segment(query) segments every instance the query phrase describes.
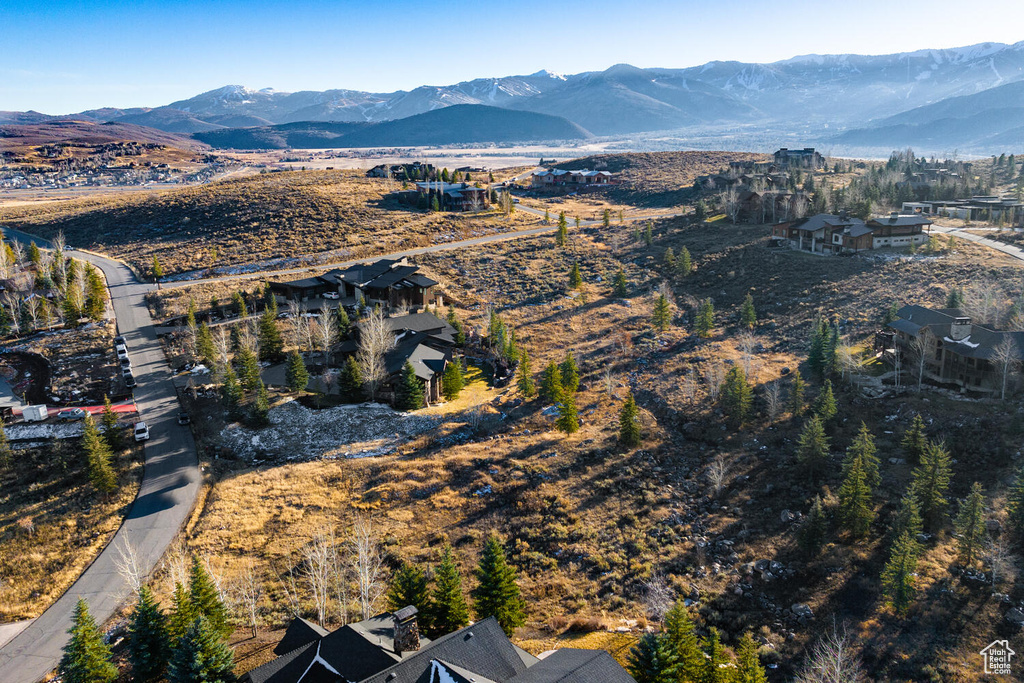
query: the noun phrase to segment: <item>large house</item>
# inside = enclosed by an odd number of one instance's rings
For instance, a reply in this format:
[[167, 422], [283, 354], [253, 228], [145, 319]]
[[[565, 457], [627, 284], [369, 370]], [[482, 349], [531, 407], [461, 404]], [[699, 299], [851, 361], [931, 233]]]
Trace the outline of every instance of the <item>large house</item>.
[[933, 224], [921, 215], [904, 215], [893, 213], [885, 218], [877, 218], [866, 221], [840, 213], [839, 215], [829, 214], [818, 214], [798, 221], [784, 222], [773, 226], [772, 235], [775, 240], [789, 243], [793, 248], [823, 254], [857, 253], [861, 251], [892, 247], [906, 247], [924, 244], [929, 239], [923, 229]]
[[904, 202], [901, 209], [906, 213], [938, 216], [978, 221], [1003, 222], [1007, 224], [1019, 224], [1024, 222], [1024, 203], [1012, 197], [984, 196], [975, 196], [970, 199], [960, 200], [936, 200]]
[[[395, 400], [395, 388], [400, 380], [406, 363], [410, 363], [424, 387], [424, 403], [429, 405], [440, 400], [442, 377], [448, 363], [455, 362], [456, 332], [447, 322], [428, 312], [421, 312], [383, 318], [384, 322], [394, 337], [394, 346], [384, 354], [384, 364], [387, 377], [383, 384], [380, 395], [383, 400], [391, 401]], [[357, 352], [364, 322], [356, 322], [353, 337], [332, 347], [331, 356], [338, 364], [343, 357]]]
[[407, 607], [390, 614], [382, 614], [331, 632], [300, 618], [294, 619], [274, 652], [278, 657], [241, 677], [242, 683], [619, 683], [636, 683], [607, 652], [595, 650], [561, 649], [536, 657], [512, 644], [493, 616], [432, 641], [419, 635], [416, 608]]
[[366, 177], [379, 178], [389, 177], [395, 180], [405, 181], [406, 180], [425, 180], [436, 170], [432, 164], [427, 163], [413, 162], [415, 163], [391, 164], [381, 164], [369, 169], [366, 173]]
[[774, 153], [774, 164], [781, 169], [797, 168], [814, 170], [824, 168], [825, 164], [824, 157], [813, 148], [794, 149], [782, 148]]
[[354, 305], [361, 296], [365, 303], [371, 306], [379, 304], [386, 308], [420, 308], [430, 305], [443, 305], [441, 297], [435, 290], [438, 282], [420, 273], [419, 268], [403, 260], [379, 259], [375, 261], [357, 264], [343, 270], [335, 269], [318, 276], [289, 281], [268, 282], [270, 289], [282, 303], [290, 301], [303, 302], [324, 297], [325, 294], [337, 294], [342, 305]]
[[534, 172], [531, 176], [531, 188], [541, 189], [566, 186], [570, 186], [575, 188], [593, 186], [606, 186], [614, 183], [614, 175], [607, 171], [600, 171], [584, 169], [576, 170], [568, 170], [552, 168]]
[[1018, 361], [1024, 358], [1024, 332], [1001, 331], [973, 322], [969, 316], [959, 309], [930, 309], [915, 305], [901, 307], [897, 319], [887, 325], [892, 340], [884, 343], [890, 353], [898, 349], [905, 360], [903, 367], [916, 366], [922, 349], [924, 357], [923, 377], [940, 384], [954, 385], [969, 391], [983, 393], [1002, 393], [1005, 367], [999, 361], [1000, 354], [1005, 352]]
[[440, 209], [446, 211], [479, 211], [490, 207], [490, 192], [487, 188], [474, 186], [467, 183], [432, 182], [416, 182], [417, 193], [429, 203], [436, 198]]

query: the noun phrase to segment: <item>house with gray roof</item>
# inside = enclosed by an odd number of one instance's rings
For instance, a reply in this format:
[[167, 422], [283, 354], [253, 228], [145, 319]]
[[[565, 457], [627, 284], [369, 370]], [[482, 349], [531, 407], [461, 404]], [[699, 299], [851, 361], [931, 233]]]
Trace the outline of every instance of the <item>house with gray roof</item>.
[[342, 305], [354, 305], [360, 298], [371, 307], [378, 304], [385, 308], [420, 308], [430, 305], [444, 305], [436, 291], [437, 281], [421, 273], [418, 266], [409, 264], [406, 260], [387, 259], [383, 258], [353, 265], [345, 269], [334, 269], [321, 275], [289, 281], [269, 281], [269, 288], [281, 302], [305, 302], [322, 298], [329, 293], [337, 293]]
[[605, 651], [569, 649], [555, 650], [537, 657], [513, 645], [493, 616], [433, 640], [420, 637], [415, 607], [406, 607], [392, 614], [382, 614], [331, 632], [299, 619], [293, 621], [275, 652], [277, 658], [243, 675], [242, 683], [634, 683], [634, 679]]
[[862, 220], [841, 212], [837, 214], [818, 214], [799, 220], [779, 223], [773, 226], [772, 235], [777, 242], [784, 242], [796, 249], [822, 254], [845, 254], [877, 249], [919, 246], [927, 242], [929, 235], [923, 231], [932, 225], [931, 221], [919, 214], [906, 215], [893, 213], [887, 217]]
[[901, 354], [903, 368], [912, 368], [915, 376], [920, 371], [923, 378], [941, 385], [954, 386], [973, 393], [1002, 395], [1015, 389], [1016, 379], [1011, 371], [1013, 365], [1024, 359], [1024, 332], [997, 330], [973, 321], [969, 315], [958, 309], [931, 309], [915, 305], [908, 305], [899, 309], [897, 318], [886, 327], [892, 334], [892, 352]]

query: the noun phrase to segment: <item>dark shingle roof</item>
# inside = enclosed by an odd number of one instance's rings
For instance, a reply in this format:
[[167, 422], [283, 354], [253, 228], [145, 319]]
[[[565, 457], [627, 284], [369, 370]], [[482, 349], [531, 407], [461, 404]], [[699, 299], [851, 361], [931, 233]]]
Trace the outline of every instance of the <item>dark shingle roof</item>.
[[480, 678], [496, 681], [507, 681], [528, 669], [494, 618], [490, 617], [484, 620], [437, 639], [397, 664], [365, 679], [362, 683], [430, 683], [432, 661], [437, 660], [474, 673]]
[[604, 650], [561, 649], [553, 652], [523, 672], [510, 679], [507, 683], [600, 683], [635, 683], [634, 679]]
[[317, 643], [313, 642], [280, 656], [273, 660], [248, 672], [242, 677], [243, 682], [260, 683], [292, 681], [297, 681], [314, 660], [317, 650]]
[[328, 634], [327, 630], [303, 618], [295, 617], [288, 626], [284, 635], [273, 651], [276, 655], [282, 655], [309, 643], [316, 641]]

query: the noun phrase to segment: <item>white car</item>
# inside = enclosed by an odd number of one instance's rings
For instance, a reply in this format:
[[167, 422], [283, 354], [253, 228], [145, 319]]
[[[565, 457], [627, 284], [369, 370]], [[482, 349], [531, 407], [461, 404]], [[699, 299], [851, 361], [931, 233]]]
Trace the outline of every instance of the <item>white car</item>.
[[117, 356], [121, 360], [129, 358], [127, 347], [122, 344], [115, 347]]
[[139, 442], [149, 440], [150, 436], [150, 432], [148, 427], [145, 422], [137, 422], [134, 427], [134, 437], [136, 442]]
[[326, 299], [339, 300], [340, 296], [339, 292], [335, 291], [328, 291], [323, 294], [323, 298]]

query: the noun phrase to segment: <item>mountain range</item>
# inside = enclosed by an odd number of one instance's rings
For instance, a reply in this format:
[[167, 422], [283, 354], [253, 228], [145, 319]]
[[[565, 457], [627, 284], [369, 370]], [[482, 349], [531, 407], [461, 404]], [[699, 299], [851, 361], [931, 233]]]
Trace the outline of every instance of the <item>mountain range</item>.
[[[281, 124], [328, 122], [368, 125], [404, 120], [453, 107], [463, 107], [457, 116], [413, 120], [393, 131], [375, 125], [344, 133], [375, 140], [390, 132], [413, 131], [425, 121], [429, 128], [401, 140], [426, 144], [424, 135], [460, 142], [482, 141], [459, 138], [459, 130], [437, 131], [428, 125], [466, 126], [478, 118], [482, 124], [496, 120], [492, 108], [557, 117], [544, 124], [519, 122], [531, 135], [575, 131], [575, 135], [624, 136], [661, 131], [734, 128], [796, 131], [821, 144], [875, 146], [915, 144], [903, 134], [939, 147], [997, 145], [1015, 139], [1021, 88], [1012, 89], [1024, 79], [1024, 41], [1015, 44], [987, 43], [960, 48], [915, 51], [876, 56], [851, 55], [806, 55], [768, 64], [716, 61], [685, 69], [639, 68], [622, 64], [600, 71], [565, 76], [543, 71], [529, 75], [478, 79], [447, 86], [422, 86], [409, 91], [375, 93], [343, 89], [295, 92], [227, 86], [156, 108], [96, 109], [64, 117], [96, 121], [115, 121], [215, 139], [211, 134], [224, 130], [261, 129], [254, 135], [288, 141]], [[35, 112], [0, 112], [0, 123], [31, 123], [51, 119]], [[538, 138], [518, 138], [495, 131], [489, 136], [491, 141]], [[985, 101], [1006, 98], [1007, 107], [991, 107]], [[970, 116], [961, 107], [967, 100], [974, 103]], [[958, 130], [957, 120], [978, 132]]]

